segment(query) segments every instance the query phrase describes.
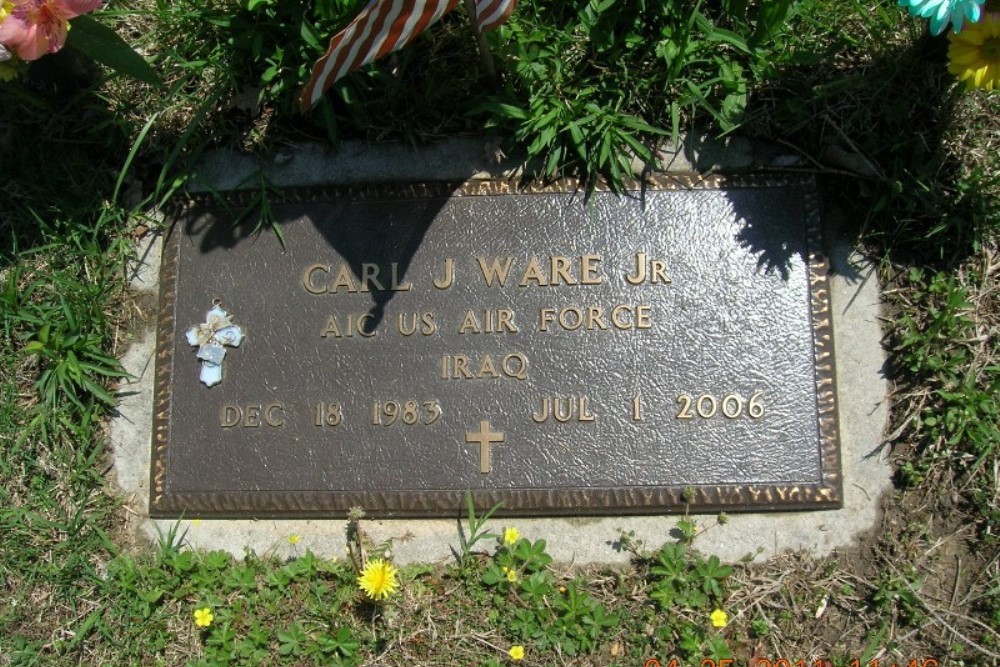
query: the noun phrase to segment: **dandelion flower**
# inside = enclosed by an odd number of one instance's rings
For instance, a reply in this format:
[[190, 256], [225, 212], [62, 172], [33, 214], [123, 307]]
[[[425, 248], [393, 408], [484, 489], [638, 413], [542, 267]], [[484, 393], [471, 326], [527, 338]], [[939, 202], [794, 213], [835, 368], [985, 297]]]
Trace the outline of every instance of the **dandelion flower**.
[[521, 645], [513, 645], [509, 650], [509, 655], [512, 660], [518, 661], [523, 659], [525, 654], [525, 648]]
[[977, 23], [970, 24], [961, 34], [949, 34], [949, 71], [967, 84], [968, 88], [979, 88], [987, 90], [1000, 89], [1000, 14], [988, 13]]
[[370, 599], [377, 600], [385, 599], [394, 592], [398, 587], [397, 574], [398, 570], [393, 566], [382, 559], [372, 559], [366, 565], [362, 573], [358, 578], [358, 584]]
[[505, 529], [503, 536], [504, 543], [511, 546], [518, 542], [520, 538], [520, 534], [517, 528], [513, 527], [510, 527]]
[[713, 627], [720, 628], [725, 628], [728, 624], [728, 614], [724, 611], [720, 609], [716, 609], [710, 614], [710, 619]]
[[979, 20], [985, 0], [898, 0], [900, 6], [907, 7], [911, 15], [916, 16], [930, 20], [930, 30], [935, 35], [942, 34], [949, 22], [953, 24], [954, 33], [958, 33], [962, 30], [964, 19], [974, 23]]
[[214, 615], [209, 607], [205, 607], [194, 610], [194, 621], [197, 627], [206, 628], [210, 626], [214, 619]]

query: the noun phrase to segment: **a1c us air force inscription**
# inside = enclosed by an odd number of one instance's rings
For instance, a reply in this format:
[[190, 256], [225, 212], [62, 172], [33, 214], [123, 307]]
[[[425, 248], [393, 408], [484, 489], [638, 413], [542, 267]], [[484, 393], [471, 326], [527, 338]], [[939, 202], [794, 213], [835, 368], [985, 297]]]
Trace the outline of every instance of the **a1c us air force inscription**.
[[814, 190], [807, 180], [660, 179], [620, 195], [598, 190], [587, 197], [566, 182], [524, 189], [507, 182], [436, 183], [294, 191], [271, 203], [283, 238], [235, 221], [251, 197], [233, 194], [227, 208], [207, 199], [180, 207], [163, 250], [150, 511], [156, 516], [338, 516], [355, 506], [383, 516], [455, 515], [469, 490], [482, 508], [502, 501], [505, 512], [520, 514], [655, 513], [685, 508], [740, 510], [838, 507], [840, 475], [829, 302]]

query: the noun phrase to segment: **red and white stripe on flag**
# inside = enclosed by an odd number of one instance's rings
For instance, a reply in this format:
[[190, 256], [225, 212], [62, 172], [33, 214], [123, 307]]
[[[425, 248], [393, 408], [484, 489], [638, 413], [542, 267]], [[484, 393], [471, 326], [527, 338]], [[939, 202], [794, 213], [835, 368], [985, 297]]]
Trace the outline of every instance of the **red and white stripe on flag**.
[[510, 15], [516, 7], [518, 0], [476, 0], [476, 17], [480, 31], [485, 32], [499, 27]]
[[[300, 96], [300, 104], [303, 111], [307, 111], [320, 100], [327, 89], [345, 75], [358, 68], [405, 46], [427, 28], [457, 6], [460, 0], [372, 0], [358, 16], [341, 31], [332, 37], [326, 54], [314, 65], [311, 77]], [[502, 24], [514, 10], [518, 0], [476, 0], [476, 19], [481, 31], [491, 30]]]

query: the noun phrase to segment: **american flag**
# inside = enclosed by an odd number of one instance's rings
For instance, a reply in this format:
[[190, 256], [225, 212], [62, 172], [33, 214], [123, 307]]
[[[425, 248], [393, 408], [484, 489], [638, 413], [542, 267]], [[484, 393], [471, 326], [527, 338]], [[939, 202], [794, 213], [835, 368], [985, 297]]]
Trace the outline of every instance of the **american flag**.
[[[299, 98], [302, 111], [307, 111], [320, 100], [327, 89], [346, 74], [358, 68], [405, 46], [427, 28], [457, 6], [460, 0], [372, 0], [352, 22], [332, 38], [327, 52], [313, 67], [312, 75]], [[515, 9], [518, 0], [475, 0], [476, 18], [480, 32], [484, 32], [499, 27]]]

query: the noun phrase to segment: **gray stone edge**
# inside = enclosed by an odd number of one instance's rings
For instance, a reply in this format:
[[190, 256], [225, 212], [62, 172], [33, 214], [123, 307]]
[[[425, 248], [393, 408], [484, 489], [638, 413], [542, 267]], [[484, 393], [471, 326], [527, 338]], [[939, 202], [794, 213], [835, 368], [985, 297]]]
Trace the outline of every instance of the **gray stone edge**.
[[[355, 141], [344, 142], [335, 149], [325, 145], [299, 144], [283, 147], [266, 156], [251, 155], [222, 151], [209, 152], [203, 159], [190, 184], [191, 193], [250, 189], [260, 186], [260, 176], [264, 175], [271, 185], [279, 187], [304, 187], [331, 184], [347, 185], [426, 180], [457, 180], [499, 178], [518, 178], [538, 171], [522, 156], [503, 156], [493, 142], [483, 137], [460, 137], [451, 140], [418, 148], [398, 143], [368, 144]], [[722, 170], [742, 170], [757, 166], [791, 166], [798, 163], [795, 156], [759, 150], [745, 138], [714, 139], [706, 135], [690, 134], [677, 146], [660, 146], [655, 152], [657, 163], [649, 166], [636, 158], [632, 165], [634, 175], [640, 175], [649, 167], [659, 171], [704, 173]]]

